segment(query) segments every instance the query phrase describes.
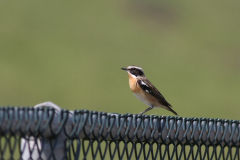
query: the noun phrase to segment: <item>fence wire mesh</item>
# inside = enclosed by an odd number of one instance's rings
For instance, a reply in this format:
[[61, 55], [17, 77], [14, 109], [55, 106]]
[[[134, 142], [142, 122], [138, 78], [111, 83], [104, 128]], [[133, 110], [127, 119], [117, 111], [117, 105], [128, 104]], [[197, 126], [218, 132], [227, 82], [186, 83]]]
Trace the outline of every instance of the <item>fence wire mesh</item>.
[[239, 154], [239, 150], [240, 128], [239, 121], [231, 120], [204, 118], [187, 118], [166, 116], [146, 115], [120, 114], [81, 110], [70, 111], [66, 110], [57, 110], [47, 106], [38, 108], [24, 107], [0, 107], [0, 148], [1, 160], [14, 159], [39, 159], [43, 160], [48, 159], [121, 159], [199, 159], [240, 159]]

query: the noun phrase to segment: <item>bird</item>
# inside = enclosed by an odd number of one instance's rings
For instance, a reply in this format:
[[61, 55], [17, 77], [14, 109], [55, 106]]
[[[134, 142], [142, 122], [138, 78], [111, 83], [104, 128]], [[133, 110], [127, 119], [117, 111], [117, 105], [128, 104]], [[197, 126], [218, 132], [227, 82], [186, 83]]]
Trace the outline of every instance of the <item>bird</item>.
[[125, 68], [120, 68], [128, 73], [129, 80], [129, 84], [130, 88], [135, 96], [141, 101], [148, 106], [150, 107], [138, 114], [141, 115], [153, 109], [154, 108], [163, 108], [173, 113], [177, 116], [179, 115], [170, 107], [172, 107], [163, 96], [157, 89], [146, 77], [144, 73], [142, 68], [134, 65], [132, 65]]

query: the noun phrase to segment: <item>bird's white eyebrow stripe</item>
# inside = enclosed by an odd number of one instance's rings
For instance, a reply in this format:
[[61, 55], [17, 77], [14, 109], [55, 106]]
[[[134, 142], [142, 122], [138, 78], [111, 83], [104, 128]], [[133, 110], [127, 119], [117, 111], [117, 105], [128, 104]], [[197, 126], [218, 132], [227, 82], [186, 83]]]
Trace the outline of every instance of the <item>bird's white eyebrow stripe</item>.
[[128, 66], [127, 68], [129, 69], [134, 68], [138, 69], [142, 71], [144, 70], [140, 67], [136, 66]]
[[139, 67], [135, 67], [136, 69], [143, 70], [143, 69]]

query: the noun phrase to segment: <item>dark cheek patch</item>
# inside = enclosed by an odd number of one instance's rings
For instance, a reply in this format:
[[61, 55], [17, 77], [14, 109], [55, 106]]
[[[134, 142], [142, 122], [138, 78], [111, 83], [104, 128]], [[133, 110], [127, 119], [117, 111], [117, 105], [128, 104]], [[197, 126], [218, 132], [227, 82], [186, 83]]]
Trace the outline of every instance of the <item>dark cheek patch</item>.
[[136, 70], [132, 70], [130, 71], [133, 75], [137, 76], [137, 74]]
[[143, 74], [143, 72], [141, 71], [137, 71], [139, 72], [138, 75], [142, 76]]
[[142, 76], [143, 74], [143, 72], [139, 70], [132, 70], [130, 71], [133, 75], [138, 76]]

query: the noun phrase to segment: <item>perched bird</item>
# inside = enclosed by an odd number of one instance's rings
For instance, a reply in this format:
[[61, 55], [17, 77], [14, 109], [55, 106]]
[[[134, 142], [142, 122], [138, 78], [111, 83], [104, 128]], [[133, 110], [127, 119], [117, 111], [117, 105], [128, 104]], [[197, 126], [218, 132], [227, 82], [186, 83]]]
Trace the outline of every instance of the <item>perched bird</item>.
[[140, 115], [154, 108], [163, 108], [170, 111], [176, 115], [178, 115], [171, 107], [171, 106], [166, 100], [163, 96], [155, 87], [145, 76], [142, 68], [132, 65], [133, 66], [129, 66], [126, 68], [120, 68], [123, 70], [127, 71], [129, 78], [129, 84], [130, 88], [135, 96], [141, 101], [150, 107], [146, 109], [146, 110], [140, 113]]

